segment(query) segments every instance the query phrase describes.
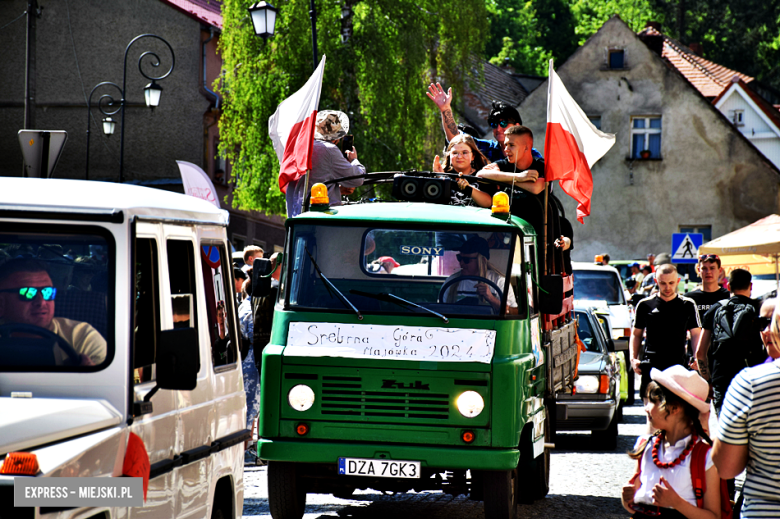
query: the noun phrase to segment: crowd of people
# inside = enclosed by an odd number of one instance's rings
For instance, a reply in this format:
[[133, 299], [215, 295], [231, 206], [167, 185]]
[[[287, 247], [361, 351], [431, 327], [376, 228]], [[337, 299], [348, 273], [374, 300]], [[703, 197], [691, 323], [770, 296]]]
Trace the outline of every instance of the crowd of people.
[[[728, 513], [735, 494], [734, 478], [747, 468], [742, 494], [741, 517], [780, 517], [780, 420], [770, 410], [780, 399], [780, 351], [775, 345], [780, 338], [780, 327], [775, 299], [768, 299], [762, 304], [751, 298], [752, 278], [747, 270], [735, 269], [728, 274], [728, 290], [718, 282], [724, 274], [720, 258], [712, 253], [699, 256], [696, 268], [702, 280], [701, 286], [683, 296], [678, 293], [679, 276], [673, 263], [657, 263], [652, 275], [654, 279], [650, 295], [638, 299], [630, 344], [631, 366], [642, 378], [640, 389], [647, 415], [647, 435], [641, 437], [632, 456], [638, 460], [637, 472], [623, 489], [623, 505], [638, 518], [656, 517], [716, 518]], [[696, 480], [706, 479], [706, 491], [697, 499]], [[696, 443], [707, 442], [700, 460], [696, 457]], [[632, 279], [631, 289], [635, 290], [638, 280]]]

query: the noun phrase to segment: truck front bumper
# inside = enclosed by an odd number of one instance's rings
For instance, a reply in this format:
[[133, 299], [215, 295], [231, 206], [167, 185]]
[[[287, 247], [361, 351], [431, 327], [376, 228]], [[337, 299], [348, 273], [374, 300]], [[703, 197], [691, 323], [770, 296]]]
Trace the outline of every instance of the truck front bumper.
[[258, 440], [258, 457], [265, 460], [310, 463], [337, 464], [339, 457], [364, 458], [387, 460], [420, 461], [423, 468], [498, 470], [510, 470], [517, 467], [519, 459], [519, 449], [499, 449], [477, 448], [468, 445], [458, 446], [441, 446], [419, 445], [354, 443], [275, 439], [263, 439]]

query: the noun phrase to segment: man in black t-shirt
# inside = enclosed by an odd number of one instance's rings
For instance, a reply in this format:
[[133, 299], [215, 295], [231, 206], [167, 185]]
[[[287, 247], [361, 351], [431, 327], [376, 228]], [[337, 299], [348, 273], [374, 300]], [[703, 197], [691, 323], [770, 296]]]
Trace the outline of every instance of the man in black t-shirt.
[[[716, 254], [699, 255], [699, 261], [696, 268], [698, 273], [702, 280], [702, 287], [686, 294], [686, 297], [693, 299], [696, 304], [702, 323], [703, 331], [708, 330], [713, 330], [705, 325], [705, 315], [710, 308], [719, 301], [730, 298], [729, 291], [721, 287], [718, 283], [719, 276], [722, 271], [720, 258]], [[705, 365], [705, 370], [699, 373], [706, 379], [710, 379]], [[691, 346], [695, 351], [699, 346], [692, 342]], [[700, 340], [704, 340], [705, 333], [702, 333]]]
[[[650, 368], [662, 370], [677, 364], [686, 366], [686, 334], [689, 330], [694, 344], [698, 342], [701, 326], [696, 304], [690, 299], [678, 295], [677, 290], [679, 279], [676, 268], [671, 263], [657, 267], [655, 275], [659, 292], [653, 296], [642, 300], [637, 306], [633, 332], [630, 340], [631, 362], [634, 371], [642, 376], [640, 394], [646, 403], [645, 391], [650, 381]], [[644, 352], [640, 359], [640, 349], [642, 337], [646, 333]]]

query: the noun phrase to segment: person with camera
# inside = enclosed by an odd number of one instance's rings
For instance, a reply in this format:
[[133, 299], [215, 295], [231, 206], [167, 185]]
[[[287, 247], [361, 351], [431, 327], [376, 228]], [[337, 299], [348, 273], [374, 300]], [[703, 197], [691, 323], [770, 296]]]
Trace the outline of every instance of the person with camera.
[[[633, 331], [630, 341], [631, 365], [635, 372], [641, 375], [640, 395], [646, 405], [646, 389], [651, 380], [650, 375], [651, 367], [662, 371], [676, 364], [686, 365], [686, 344], [687, 332], [690, 332], [692, 343], [697, 345], [701, 329], [701, 321], [694, 301], [686, 297], [678, 295], [677, 288], [679, 278], [675, 265], [665, 264], [658, 267], [655, 274], [659, 290], [656, 294], [639, 302], [636, 309]], [[644, 350], [640, 353], [643, 335], [645, 336]], [[652, 434], [651, 425], [648, 420], [648, 432]]]

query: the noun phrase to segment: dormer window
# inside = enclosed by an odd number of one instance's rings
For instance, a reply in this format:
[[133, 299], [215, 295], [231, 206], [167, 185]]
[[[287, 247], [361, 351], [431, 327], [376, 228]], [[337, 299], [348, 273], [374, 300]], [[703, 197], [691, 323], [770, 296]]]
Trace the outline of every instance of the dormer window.
[[608, 69], [625, 69], [625, 53], [624, 49], [610, 49], [608, 53]]
[[733, 124], [737, 127], [741, 127], [744, 126], [744, 110], [738, 109], [740, 110], [733, 110], [732, 113], [732, 120]]

